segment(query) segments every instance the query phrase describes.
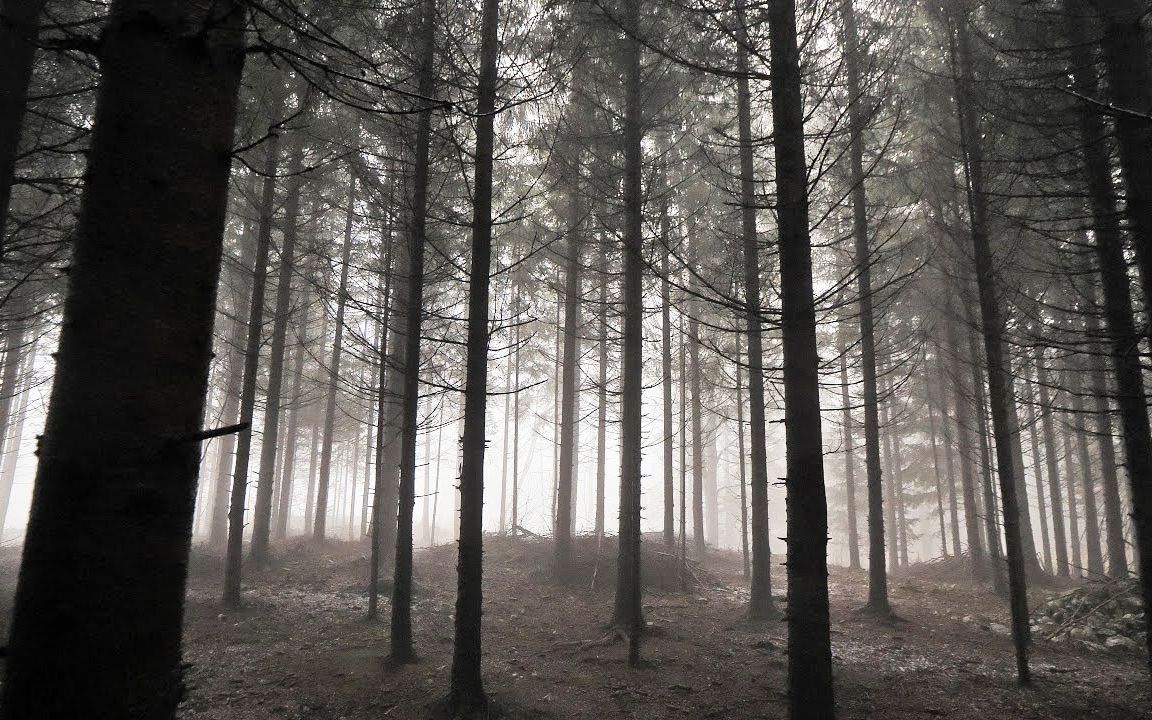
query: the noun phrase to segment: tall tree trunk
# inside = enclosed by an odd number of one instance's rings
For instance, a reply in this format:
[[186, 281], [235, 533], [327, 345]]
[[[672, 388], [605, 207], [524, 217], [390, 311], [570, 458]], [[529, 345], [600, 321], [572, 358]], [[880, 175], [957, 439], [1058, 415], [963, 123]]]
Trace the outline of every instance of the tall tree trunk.
[[336, 403], [340, 380], [340, 368], [342, 360], [344, 323], [348, 294], [347, 286], [350, 265], [356, 190], [355, 175], [350, 173], [352, 179], [348, 191], [344, 240], [341, 259], [341, 267], [337, 298], [333, 347], [328, 367], [327, 390], [322, 443], [313, 535], [315, 540], [323, 540], [326, 534], [328, 497], [331, 472], [332, 445], [335, 427]]
[[1049, 485], [1049, 506], [1051, 511], [1054, 550], [1057, 575], [1063, 577], [1069, 577], [1068, 546], [1065, 531], [1062, 495], [1058, 465], [1058, 457], [1052, 415], [1053, 411], [1049, 395], [1050, 384], [1044, 359], [1044, 352], [1042, 348], [1035, 348], [1035, 363], [1037, 370], [1037, 384], [1045, 453], [1047, 477]]
[[663, 435], [663, 542], [668, 549], [675, 545], [674, 458], [674, 438], [671, 337], [671, 297], [669, 276], [670, 268], [670, 222], [668, 201], [666, 197], [661, 204], [660, 226], [661, 246], [661, 368]]
[[554, 572], [558, 580], [566, 580], [571, 573], [572, 549], [575, 455], [576, 451], [576, 425], [578, 420], [577, 395], [578, 369], [578, 335], [580, 292], [580, 269], [583, 225], [580, 181], [581, 161], [577, 152], [577, 158], [569, 158], [565, 173], [569, 182], [569, 224], [565, 263], [565, 277], [563, 314], [560, 440], [557, 491], [556, 529], [554, 535]]
[[1071, 573], [1073, 577], [1083, 577], [1084, 567], [1081, 552], [1081, 542], [1076, 505], [1076, 469], [1074, 465], [1075, 459], [1072, 444], [1072, 431], [1071, 426], [1074, 418], [1066, 417], [1061, 432], [1065, 470], [1065, 495], [1069, 526], [1069, 541], [1071, 553]]
[[[392, 600], [390, 657], [394, 663], [406, 663], [415, 659], [411, 623], [412, 575], [412, 540], [419, 391], [421, 332], [423, 313], [424, 255], [427, 238], [430, 154], [433, 106], [427, 105], [418, 114], [412, 184], [411, 219], [408, 236], [408, 261], [404, 361], [403, 365], [402, 432]], [[432, 99], [436, 91], [434, 71], [436, 0], [425, 0], [423, 4], [418, 92], [422, 98]]]
[[[1, 716], [6, 720], [29, 718], [164, 718], [173, 717], [182, 693], [180, 650], [183, 605], [217, 285], [220, 266], [237, 95], [243, 62], [242, 5], [230, 2], [212, 4], [210, 19], [201, 5], [119, 0], [112, 3], [102, 34], [95, 121], [61, 327], [54, 383], [40, 456], [8, 647]], [[209, 23], [213, 32], [191, 32]], [[76, 578], [84, 578], [83, 592], [77, 592]]]
[[299, 322], [296, 344], [292, 359], [292, 384], [289, 394], [290, 412], [288, 416], [286, 431], [286, 445], [281, 463], [278, 503], [272, 534], [277, 541], [282, 541], [287, 538], [292, 507], [291, 502], [295, 476], [296, 460], [300, 431], [300, 417], [302, 410], [300, 405], [303, 368], [308, 305], [306, 300], [302, 310], [303, 315]]
[[1106, 373], [1103, 356], [1097, 353], [1092, 356], [1093, 394], [1097, 424], [1096, 433], [1099, 447], [1100, 469], [1102, 479], [1108, 576], [1115, 578], [1125, 577], [1128, 573], [1123, 523], [1123, 502], [1120, 495], [1113, 438], [1113, 430]]
[[[242, 354], [233, 356], [233, 366], [225, 392], [225, 403], [222, 420], [251, 423], [255, 389], [255, 368], [249, 373], [249, 366], [258, 362], [260, 335], [253, 337], [251, 328], [260, 326], [262, 320], [268, 256], [275, 205], [276, 176], [278, 172], [280, 135], [274, 131], [267, 141], [256, 242], [248, 243], [255, 257], [243, 265], [244, 270], [253, 267], [253, 278], [247, 286], [248, 292], [236, 309], [237, 317], [245, 306], [249, 311], [247, 325], [240, 323], [239, 318], [234, 322], [231, 346], [235, 348], [246, 348]], [[217, 470], [209, 530], [209, 545], [218, 548], [224, 546], [227, 539], [230, 486], [234, 471], [241, 466], [240, 451], [250, 454], [250, 427], [236, 435], [230, 435], [224, 439]], [[244, 399], [250, 385], [252, 392], [252, 403], [245, 406]], [[259, 308], [253, 299], [259, 291]], [[248, 460], [244, 459], [243, 463], [246, 477]], [[259, 309], [259, 317], [253, 314]]]
[[[926, 386], [926, 400], [929, 416], [930, 440], [932, 452], [936, 500], [939, 525], [939, 532], [942, 557], [948, 557], [947, 537], [939, 456], [938, 450], [935, 408], [932, 399], [930, 380]], [[958, 552], [959, 548], [953, 548]]]
[[691, 393], [692, 492], [693, 548], [696, 559], [703, 559], [705, 553], [704, 498], [703, 476], [705, 468], [703, 422], [702, 373], [701, 369], [699, 319], [695, 316], [699, 311], [698, 304], [692, 300], [698, 291], [696, 278], [699, 236], [693, 220], [688, 220], [689, 249], [688, 253], [690, 298], [685, 301], [688, 317], [689, 381]]
[[884, 616], [891, 613], [887, 587], [887, 568], [885, 562], [885, 535], [877, 389], [876, 357], [874, 331], [873, 292], [871, 285], [871, 267], [873, 260], [870, 249], [865, 181], [863, 169], [863, 138], [867, 117], [861, 86], [859, 35], [852, 0], [846, 0], [841, 6], [846, 49], [845, 64], [848, 76], [850, 104], [850, 158], [852, 166], [852, 180], [853, 228], [861, 336], [861, 358], [865, 445], [865, 464], [868, 494], [869, 556], [869, 595], [867, 609]]
[[949, 310], [946, 326], [947, 341], [952, 358], [950, 375], [952, 382], [957, 434], [957, 443], [961, 469], [961, 490], [963, 499], [967, 548], [970, 558], [973, 578], [980, 579], [986, 572], [985, 554], [980, 535], [976, 496], [974, 463], [975, 445], [972, 435], [975, 413], [971, 412], [972, 404], [963, 365], [962, 352], [956, 329], [958, 321]]
[[[389, 327], [389, 319], [395, 317], [395, 300], [392, 286], [394, 277], [393, 252], [399, 245], [395, 242], [393, 219], [394, 207], [392, 193], [395, 186], [395, 176], [389, 177], [389, 196], [386, 209], [385, 229], [381, 241], [381, 253], [378, 283], [381, 308], [379, 334], [376, 356], [380, 370], [378, 375], [375, 400], [376, 404], [376, 419], [375, 452], [377, 460], [373, 477], [373, 493], [370, 538], [368, 619], [378, 618], [380, 564], [382, 556], [386, 555], [386, 548], [383, 544], [385, 525], [391, 526], [391, 509], [395, 506], [386, 492], [385, 484], [396, 475], [386, 466], [389, 461], [386, 451], [387, 436], [394, 423], [394, 419], [388, 392], [390, 379], [396, 372], [396, 365], [391, 365], [390, 336], [394, 331]], [[436, 468], [439, 474], [439, 455]]]
[[6, 0], [0, 7], [0, 258], [4, 253], [5, 231], [26, 104], [40, 26], [39, 17], [46, 0]]
[[[1094, 6], [1099, 13], [1103, 24], [1101, 42], [1110, 103], [1123, 111], [1115, 113], [1115, 132], [1125, 193], [1125, 213], [1139, 272], [1139, 277], [1146, 310], [1152, 307], [1152, 124], [1142, 115], [1152, 112], [1152, 60], [1146, 28], [1147, 5], [1139, 0], [1081, 0]], [[1069, 21], [1083, 24], [1086, 20], [1085, 13], [1075, 12]], [[1087, 43], [1080, 52], [1082, 58], [1088, 59]], [[1085, 63], [1083, 71], [1095, 73], [1095, 69]], [[1137, 513], [1152, 506], [1136, 508]], [[1091, 143], [1098, 143], [1098, 135]], [[1152, 542], [1152, 526], [1149, 537]]]
[[[1138, 348], [1140, 336], [1136, 329], [1122, 235], [1115, 221], [1118, 216], [1104, 121], [1098, 111], [1085, 103], [1079, 107], [1079, 125], [1084, 175], [1092, 211], [1096, 255], [1100, 271], [1106, 326], [1116, 385], [1116, 400], [1121, 419], [1125, 464], [1131, 488], [1144, 607], [1152, 609], [1152, 441]], [[1097, 95], [1096, 72], [1083, 31], [1084, 0], [1069, 0], [1065, 3], [1074, 88], [1089, 97]], [[1109, 540], [1109, 573], [1115, 575], [1125, 574], [1127, 564], [1122, 545], [1118, 494], [1105, 493]], [[1107, 54], [1110, 73], [1116, 73], [1126, 92], [1149, 92], [1135, 84], [1149, 72], [1145, 63], [1133, 66], [1131, 76], [1123, 61], [1126, 46], [1122, 38], [1105, 38], [1114, 49]], [[1137, 44], [1134, 55], [1145, 41], [1139, 19], [1126, 30]], [[1152, 671], [1152, 612], [1146, 611], [1149, 663]], [[1149, 207], [1130, 207], [1140, 199], [1129, 194], [1126, 202], [1132, 212], [1148, 212]], [[1143, 223], [1143, 238], [1138, 240], [1146, 249], [1152, 226]], [[1136, 133], [1148, 131], [1126, 123], [1127, 130]], [[1149, 277], [1146, 271], [1143, 277], [1146, 289]], [[1110, 435], [1102, 437], [1111, 448]], [[1144, 193], [1152, 192], [1146, 185]]]
[[594, 529], [598, 541], [602, 540], [605, 532], [606, 468], [606, 434], [608, 406], [607, 401], [608, 366], [609, 361], [608, 318], [608, 274], [607, 241], [600, 237], [598, 262], [600, 268], [599, 303], [599, 322], [600, 330], [599, 345], [597, 396], [597, 435], [596, 490]]
[[847, 369], [847, 348], [845, 334], [845, 323], [841, 322], [838, 328], [840, 377], [842, 412], [842, 430], [845, 456], [844, 467], [849, 563], [851, 569], [861, 569], [856, 509], [855, 490], [855, 477], [853, 421]]
[[[19, 299], [7, 309], [14, 311], [5, 328], [5, 345], [3, 361], [3, 368], [0, 372], [0, 448], [4, 444], [8, 436], [14, 415], [14, 402], [19, 392], [21, 361], [27, 350], [25, 346], [29, 319], [23, 301]], [[5, 473], [0, 480], [0, 539], [2, 539], [10, 502], [13, 479]]]
[[268, 546], [270, 533], [273, 493], [283, 396], [283, 375], [287, 329], [292, 309], [291, 305], [293, 278], [295, 271], [295, 247], [298, 236], [297, 228], [303, 180], [300, 174], [303, 162], [303, 148], [300, 142], [294, 150], [290, 164], [290, 177], [285, 206], [284, 226], [277, 285], [276, 304], [270, 347], [266, 397], [258, 482], [253, 516], [251, 546], [251, 560], [256, 569], [268, 565]]
[[624, 160], [623, 207], [624, 214], [622, 303], [624, 318], [622, 350], [621, 433], [621, 464], [618, 565], [614, 621], [626, 628], [630, 637], [629, 663], [634, 666], [639, 663], [640, 634], [642, 630], [640, 547], [643, 357], [643, 243], [642, 144], [643, 140], [641, 82], [641, 49], [639, 33], [640, 0], [625, 0], [621, 21], [624, 34], [621, 51], [624, 87], [623, 152]]
[[1018, 679], [1021, 684], [1029, 684], [1028, 648], [1030, 637], [1024, 554], [1020, 524], [1021, 512], [1018, 506], [1013, 445], [1019, 443], [1019, 429], [1014, 421], [1011, 405], [1014, 401], [1009, 365], [1003, 351], [1004, 321], [997, 292], [993, 254], [988, 233], [988, 212], [984, 178], [982, 139], [973, 95], [975, 82], [972, 66], [966, 6], [955, 24], [957, 59], [961, 74], [957, 79], [958, 111], [968, 175], [971, 234], [985, 354], [988, 370], [989, 395], [1000, 485], [1006, 546], [1012, 627]]
[[[245, 351], [245, 362], [240, 404], [240, 422], [246, 426], [238, 434], [235, 466], [229, 501], [227, 521], [226, 560], [223, 599], [224, 605], [237, 608], [241, 602], [241, 590], [244, 522], [253, 429], [255, 401], [258, 380], [260, 351], [263, 337], [264, 310], [274, 206], [275, 184], [265, 181], [262, 194], [260, 227], [257, 239], [256, 257], [249, 313]], [[268, 168], [277, 168], [277, 148], [269, 147]], [[295, 148], [290, 163], [291, 170], [299, 171], [299, 150]]]
[[[466, 376], [462, 465], [460, 480], [461, 508], [454, 652], [451, 673], [451, 704], [458, 715], [471, 715], [488, 707], [481, 676], [481, 649], [484, 470], [489, 332], [489, 299], [492, 232], [493, 159], [498, 54], [498, 0], [484, 0], [482, 6], [480, 64], [478, 87], [471, 259], [469, 280]], [[578, 241], [570, 250], [572, 257], [577, 255]]]
[[988, 569], [993, 590], [997, 594], [1002, 594], [1006, 591], [1000, 540], [1000, 526], [997, 518], [994, 487], [995, 477], [991, 457], [992, 451], [990, 433], [988, 425], [988, 401], [985, 389], [984, 373], [981, 368], [982, 355], [978, 346], [979, 342], [975, 333], [969, 333], [969, 365], [972, 375], [972, 385], [974, 389], [973, 404], [979, 443], [984, 515], [983, 519], [988, 557]]
[[[958, 558], [962, 555], [961, 541], [954, 455], [954, 437], [952, 432], [948, 409], [948, 402], [941, 387], [941, 393], [939, 397], [941, 416], [942, 433], [945, 443], [946, 472], [948, 480], [949, 512], [949, 520], [953, 551]], [[936, 354], [937, 377], [941, 383], [947, 376], [943, 360], [943, 349], [938, 347]]]
[[827, 514], [823, 467], [818, 356], [808, 206], [808, 184], [804, 145], [804, 114], [794, 0], [781, 0], [768, 7], [771, 66], [771, 92], [775, 150], [781, 284], [787, 464], [788, 684], [790, 718], [828, 720], [834, 717], [827, 564]]
[[737, 0], [739, 42], [737, 46], [737, 108], [740, 144], [741, 224], [745, 312], [744, 316], [748, 341], [749, 450], [752, 517], [751, 531], [752, 571], [749, 607], [750, 617], [757, 619], [775, 619], [779, 614], [772, 597], [771, 567], [772, 563], [768, 506], [768, 484], [763, 356], [763, 328], [761, 318], [761, 283], [758, 234], [757, 228], [750, 90], [747, 74], [749, 66], [744, 16], [745, 0]]
[[1086, 569], [1090, 576], [1100, 577], [1104, 575], [1103, 549], [1101, 543], [1101, 533], [1096, 502], [1096, 484], [1093, 477], [1093, 470], [1089, 447], [1088, 432], [1085, 418], [1087, 412], [1081, 390], [1082, 386], [1081, 373], [1085, 371], [1084, 363], [1081, 367], [1071, 369], [1069, 392], [1071, 396], [1074, 416], [1077, 452], [1081, 483], [1081, 490], [1084, 500], [1084, 530], [1086, 557]]
[[[740, 349], [740, 335], [736, 333], [736, 356], [734, 364], [735, 385], [736, 427], [740, 490], [741, 550], [743, 565], [743, 574], [746, 579], [750, 579], [751, 573], [749, 539], [749, 530], [746, 451], [744, 420], [744, 397], [742, 383], [743, 372]], [[858, 561], [858, 552], [856, 556]]]
[[1024, 375], [1026, 401], [1028, 405], [1028, 424], [1038, 505], [1038, 510], [1042, 539], [1042, 547], [1045, 570], [1050, 573], [1054, 572], [1051, 547], [1049, 536], [1046, 502], [1044, 495], [1044, 486], [1040, 450], [1039, 438], [1036, 426], [1039, 420], [1036, 410], [1035, 397], [1032, 382], [1029, 375]]
[[[5, 448], [3, 462], [0, 471], [0, 487], [6, 488], [6, 493], [10, 493], [13, 486], [23, 439], [24, 426], [28, 415], [28, 407], [35, 381], [34, 367], [36, 355], [36, 340], [31, 345], [24, 354], [23, 365], [20, 374], [22, 378], [19, 403], [13, 411], [15, 416], [15, 424], [12, 429], [11, 436]], [[0, 542], [2, 542], [6, 524], [8, 500], [0, 511]]]

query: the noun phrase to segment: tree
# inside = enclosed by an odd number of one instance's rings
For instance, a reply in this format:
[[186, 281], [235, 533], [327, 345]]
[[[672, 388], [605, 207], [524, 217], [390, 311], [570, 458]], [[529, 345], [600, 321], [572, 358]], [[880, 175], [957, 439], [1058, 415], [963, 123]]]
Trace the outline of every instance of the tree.
[[492, 213], [494, 130], [496, 107], [499, 17], [497, 0], [485, 0], [482, 7], [479, 81], [477, 89], [477, 112], [471, 267], [469, 275], [467, 357], [463, 443], [460, 487], [461, 511], [454, 652], [452, 665], [451, 704], [456, 715], [486, 714], [488, 701], [483, 689], [481, 673], [481, 644], [484, 465], [489, 337], [489, 300], [492, 235]]
[[[100, 45], [101, 74], [83, 205], [79, 219], [49, 414], [43, 438], [10, 639], [2, 711], [3, 718], [173, 717], [181, 694], [180, 635], [200, 440], [211, 433], [201, 431], [217, 277], [219, 273], [233, 131], [243, 60], [243, 5], [234, 2], [174, 5], [144, 0], [118, 0], [112, 4]], [[82, 591], [76, 592], [76, 577], [88, 578]], [[61, 692], [61, 678], [69, 678], [69, 692]]]
[[834, 715], [827, 565], [827, 513], [823, 468], [818, 357], [812, 271], [807, 171], [804, 144], [804, 114], [794, 1], [782, 0], [768, 7], [771, 66], [771, 88], [780, 247], [781, 306], [783, 335], [788, 509], [787, 561], [788, 579], [788, 686], [790, 718], [830, 720]]

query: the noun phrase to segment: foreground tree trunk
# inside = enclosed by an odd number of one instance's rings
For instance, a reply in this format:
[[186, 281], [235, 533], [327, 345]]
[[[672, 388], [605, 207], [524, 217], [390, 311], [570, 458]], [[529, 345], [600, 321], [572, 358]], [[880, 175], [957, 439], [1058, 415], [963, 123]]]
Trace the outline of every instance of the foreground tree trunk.
[[0, 7], [0, 255], [3, 255], [3, 244], [23, 120], [40, 26], [39, 15], [45, 4], [45, 0], [5, 0]]
[[666, 197], [661, 206], [660, 230], [661, 242], [661, 369], [663, 436], [663, 543], [669, 550], [675, 547], [674, 457], [674, 435], [671, 338], [671, 296], [669, 275], [670, 271], [670, 222], [668, 202]]
[[[16, 399], [19, 394], [20, 375], [22, 360], [27, 355], [26, 340], [29, 322], [23, 300], [19, 299], [9, 309], [14, 311], [6, 329], [3, 368], [0, 372], [0, 448], [5, 448], [2, 466], [7, 467], [10, 455], [14, 455], [15, 451], [5, 447], [11, 425], [19, 409]], [[8, 472], [0, 472], [0, 540], [2, 540], [7, 517], [13, 484], [13, 478]], [[20, 435], [16, 434], [13, 444], [18, 448]], [[24, 373], [29, 372], [28, 363], [24, 363]]]
[[823, 466], [818, 355], [809, 227], [807, 171], [804, 147], [804, 114], [794, 0], [779, 0], [768, 7], [771, 66], [771, 91], [777, 183], [784, 366], [786, 447], [787, 451], [788, 694], [790, 718], [822, 720], [834, 718], [827, 564], [827, 513]]
[[[487, 698], [484, 692], [481, 673], [481, 647], [484, 471], [489, 335], [489, 301], [492, 226], [493, 162], [498, 50], [498, 0], [484, 0], [482, 8], [480, 63], [478, 90], [472, 234], [472, 255], [469, 279], [466, 377], [462, 463], [460, 481], [461, 508], [454, 652], [451, 673], [451, 704], [457, 717], [487, 716]], [[575, 257], [577, 243], [570, 250]]]
[[[16, 595], [0, 717], [6, 720], [92, 717], [162, 719], [173, 717], [182, 692], [180, 648], [183, 603], [217, 284], [221, 257], [236, 99], [243, 64], [241, 4], [214, 3], [207, 18], [202, 5], [120, 0], [113, 2], [100, 45], [101, 71], [85, 193], [77, 230], [54, 381]], [[76, 578], [85, 577], [83, 592], [77, 592]]]
[[768, 507], [768, 485], [761, 301], [759, 246], [757, 230], [750, 90], [747, 74], [749, 65], [744, 18], [745, 0], [737, 0], [738, 32], [741, 39], [737, 48], [737, 108], [740, 143], [741, 223], [745, 312], [744, 316], [748, 341], [749, 447], [752, 516], [751, 529], [751, 580], [749, 614], [753, 619], [773, 619], [780, 616], [772, 598], [770, 533]]

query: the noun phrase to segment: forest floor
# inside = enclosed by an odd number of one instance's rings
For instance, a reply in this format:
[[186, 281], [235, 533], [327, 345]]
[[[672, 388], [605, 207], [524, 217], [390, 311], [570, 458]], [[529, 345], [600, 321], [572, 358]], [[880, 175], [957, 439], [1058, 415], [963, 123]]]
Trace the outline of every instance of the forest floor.
[[[484, 678], [498, 717], [612, 720], [616, 718], [786, 718], [786, 627], [781, 621], [753, 623], [745, 618], [747, 592], [737, 555], [716, 553], [694, 569], [690, 591], [681, 590], [677, 561], [648, 542], [645, 611], [650, 627], [643, 644], [644, 665], [629, 669], [626, 643], [605, 628], [612, 606], [614, 544], [583, 538], [577, 543], [577, 581], [560, 586], [550, 578], [551, 545], [541, 539], [486, 539]], [[413, 611], [417, 664], [387, 667], [388, 589], [383, 587], [380, 621], [366, 621], [366, 545], [300, 543], [280, 552], [272, 568], [248, 579], [242, 611], [224, 611], [220, 604], [221, 559], [196, 551], [189, 580], [185, 639], [188, 691], [179, 716], [185, 720], [434, 718], [446, 693], [452, 646], [455, 575], [454, 544], [416, 551], [416, 596]], [[855, 612], [866, 593], [866, 573], [833, 567], [831, 581], [837, 702], [839, 718], [944, 718], [980, 720], [1050, 718], [1152, 718], [1152, 702], [1143, 657], [1123, 650], [1101, 652], [1071, 644], [1036, 640], [1033, 657], [1034, 687], [1017, 687], [1004, 602], [986, 589], [966, 583], [948, 565], [928, 565], [892, 578], [890, 595], [901, 620], [887, 623]], [[0, 558], [5, 581], [0, 600], [7, 607], [16, 554], [9, 548]], [[1057, 590], [1035, 593], [1034, 604]]]

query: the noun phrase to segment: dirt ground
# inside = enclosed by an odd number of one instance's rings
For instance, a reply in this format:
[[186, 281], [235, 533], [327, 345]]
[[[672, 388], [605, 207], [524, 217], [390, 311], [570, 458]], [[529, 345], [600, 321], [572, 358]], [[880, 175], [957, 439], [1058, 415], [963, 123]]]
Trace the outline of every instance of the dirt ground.
[[[578, 543], [578, 581], [560, 587], [548, 575], [551, 545], [538, 539], [489, 538], [486, 542], [484, 680], [495, 705], [493, 717], [611, 720], [617, 718], [786, 718], [784, 623], [750, 623], [744, 616], [747, 593], [737, 556], [717, 554], [695, 571], [689, 592], [680, 590], [676, 559], [651, 549], [644, 610], [651, 627], [643, 645], [644, 667], [628, 668], [625, 643], [604, 629], [611, 610], [614, 548], [585, 539]], [[196, 552], [189, 581], [185, 640], [188, 692], [179, 716], [184, 720], [321, 719], [433, 718], [447, 690], [455, 584], [455, 548], [451, 545], [416, 551], [416, 599], [413, 611], [418, 663], [397, 668], [386, 667], [388, 628], [387, 587], [380, 621], [366, 621], [367, 550], [363, 544], [298, 544], [280, 553], [272, 568], [245, 584], [245, 609], [226, 613], [219, 603], [223, 565], [217, 556]], [[1049, 718], [1152, 718], [1148, 679], [1141, 655], [1116, 651], [1097, 652], [1064, 643], [1036, 641], [1033, 658], [1034, 687], [1022, 690], [1015, 683], [1011, 642], [999, 625], [1007, 622], [1003, 601], [984, 589], [971, 587], [947, 568], [930, 568], [892, 578], [891, 597], [902, 621], [887, 624], [855, 612], [866, 592], [866, 574], [837, 568], [832, 573], [833, 637], [839, 718], [947, 718], [979, 720]], [[1, 560], [7, 567], [16, 561], [10, 550]], [[782, 568], [777, 568], [776, 591], [782, 590]]]

